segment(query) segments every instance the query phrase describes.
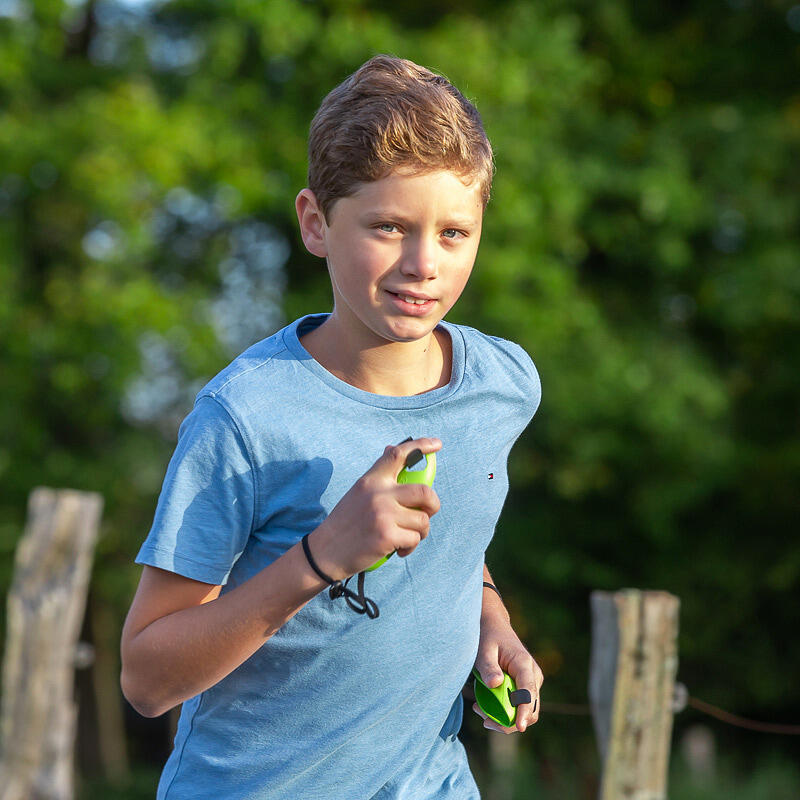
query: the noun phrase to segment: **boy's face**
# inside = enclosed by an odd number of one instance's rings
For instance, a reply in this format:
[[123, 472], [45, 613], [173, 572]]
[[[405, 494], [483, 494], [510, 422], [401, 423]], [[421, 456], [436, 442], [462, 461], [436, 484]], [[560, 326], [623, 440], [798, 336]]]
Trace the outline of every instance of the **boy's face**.
[[396, 172], [382, 179], [364, 184], [353, 195], [336, 200], [327, 225], [321, 215], [317, 221], [318, 247], [312, 247], [301, 219], [305, 242], [315, 254], [327, 258], [335, 300], [334, 314], [337, 324], [344, 325], [349, 340], [369, 344], [415, 341], [428, 336], [458, 299], [468, 280], [476, 257], [481, 233], [483, 211], [480, 186], [476, 181], [466, 186], [458, 175], [447, 170], [424, 174]]

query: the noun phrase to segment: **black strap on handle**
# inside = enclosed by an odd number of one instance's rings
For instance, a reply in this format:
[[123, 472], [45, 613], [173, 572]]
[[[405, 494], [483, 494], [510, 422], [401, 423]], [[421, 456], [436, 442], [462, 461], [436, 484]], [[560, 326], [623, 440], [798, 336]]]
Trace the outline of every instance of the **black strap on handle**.
[[406, 458], [404, 468], [410, 468], [414, 466], [418, 463], [423, 459], [423, 454], [421, 450], [417, 448], [412, 451]]
[[532, 697], [530, 691], [524, 688], [522, 689], [518, 689], [513, 692], [509, 690], [509, 700], [512, 706], [516, 707], [522, 704], [532, 702]]

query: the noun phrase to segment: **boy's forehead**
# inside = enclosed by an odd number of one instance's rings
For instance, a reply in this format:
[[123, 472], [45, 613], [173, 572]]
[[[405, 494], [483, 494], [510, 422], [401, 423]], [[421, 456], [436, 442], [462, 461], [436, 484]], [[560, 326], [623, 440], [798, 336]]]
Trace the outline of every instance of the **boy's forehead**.
[[482, 187], [476, 176], [464, 176], [449, 170], [422, 171], [406, 169], [395, 169], [385, 176], [376, 180], [360, 183], [350, 197], [371, 202], [378, 200], [391, 204], [399, 204], [404, 201], [437, 202], [447, 205], [478, 209], [481, 216], [483, 211], [481, 191]]
[[434, 168], [409, 165], [395, 167], [374, 181], [365, 181], [359, 186], [368, 186], [372, 184], [408, 181], [419, 178], [434, 176], [447, 177], [459, 181], [465, 188], [480, 187], [480, 178], [479, 174], [464, 173], [442, 167]]

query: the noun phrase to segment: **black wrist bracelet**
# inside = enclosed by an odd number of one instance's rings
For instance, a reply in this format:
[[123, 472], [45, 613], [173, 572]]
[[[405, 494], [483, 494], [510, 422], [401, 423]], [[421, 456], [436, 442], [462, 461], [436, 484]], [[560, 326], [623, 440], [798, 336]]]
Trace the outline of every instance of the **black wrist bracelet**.
[[332, 587], [341, 586], [343, 582], [334, 580], [328, 576], [318, 567], [311, 554], [310, 548], [307, 540], [309, 534], [305, 534], [302, 538], [301, 542], [304, 553], [310, 565], [316, 574], [324, 581]]
[[485, 581], [484, 580], [483, 585], [484, 587], [492, 589], [498, 596], [501, 600], [502, 602], [502, 596], [496, 586], [495, 587], [492, 583]]

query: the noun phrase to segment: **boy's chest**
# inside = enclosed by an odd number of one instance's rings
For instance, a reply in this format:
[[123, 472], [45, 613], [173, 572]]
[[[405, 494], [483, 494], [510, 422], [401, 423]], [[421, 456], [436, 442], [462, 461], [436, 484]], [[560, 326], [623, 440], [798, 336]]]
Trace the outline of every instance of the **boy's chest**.
[[302, 429], [284, 428], [270, 450], [281, 453], [281, 459], [272, 459], [268, 451], [258, 455], [255, 478], [258, 498], [254, 534], [276, 557], [320, 524], [353, 485], [379, 458], [387, 444], [396, 444], [408, 437], [437, 436], [444, 444], [437, 456], [437, 470], [433, 487], [440, 499], [442, 509], [431, 519], [431, 534], [423, 544], [433, 557], [450, 558], [469, 550], [472, 558], [484, 552], [490, 541], [506, 495], [508, 486], [506, 463], [509, 446], [509, 432], [496, 428], [485, 431], [454, 416], [385, 412], [369, 410], [360, 418], [353, 416], [327, 420], [325, 424]]

